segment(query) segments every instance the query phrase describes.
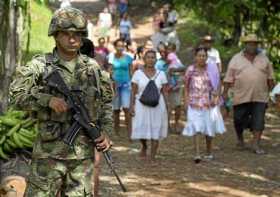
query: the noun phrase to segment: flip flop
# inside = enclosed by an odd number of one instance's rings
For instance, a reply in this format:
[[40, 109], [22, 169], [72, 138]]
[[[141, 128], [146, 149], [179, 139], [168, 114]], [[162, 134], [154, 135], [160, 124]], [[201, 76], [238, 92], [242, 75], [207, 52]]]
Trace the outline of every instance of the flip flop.
[[209, 155], [205, 155], [203, 158], [207, 160], [213, 160], [214, 158], [215, 157], [211, 154]]
[[258, 155], [262, 155], [267, 153], [262, 149], [257, 149], [253, 151], [255, 152], [254, 153]]
[[248, 148], [245, 143], [240, 143], [239, 141], [236, 145], [237, 150], [242, 151], [247, 150], [245, 149], [249, 149]]
[[194, 162], [197, 164], [201, 162], [201, 156], [195, 156], [194, 158]]

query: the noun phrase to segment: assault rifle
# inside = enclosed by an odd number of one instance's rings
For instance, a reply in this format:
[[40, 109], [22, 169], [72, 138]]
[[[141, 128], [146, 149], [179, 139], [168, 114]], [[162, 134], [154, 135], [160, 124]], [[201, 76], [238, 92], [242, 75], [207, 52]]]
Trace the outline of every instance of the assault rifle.
[[[68, 106], [73, 112], [73, 117], [74, 121], [72, 125], [68, 128], [63, 138], [63, 142], [70, 146], [72, 146], [78, 134], [81, 129], [85, 131], [88, 136], [94, 141], [96, 139], [101, 136], [99, 128], [92, 122], [88, 112], [88, 110], [78, 95], [73, 93], [68, 87], [59, 73], [58, 70], [55, 70], [49, 74], [45, 79], [48, 86], [55, 89], [66, 97]], [[114, 168], [110, 153], [108, 150], [103, 153], [105, 160], [112, 172], [115, 176], [123, 192], [127, 191], [125, 187], [119, 177]]]

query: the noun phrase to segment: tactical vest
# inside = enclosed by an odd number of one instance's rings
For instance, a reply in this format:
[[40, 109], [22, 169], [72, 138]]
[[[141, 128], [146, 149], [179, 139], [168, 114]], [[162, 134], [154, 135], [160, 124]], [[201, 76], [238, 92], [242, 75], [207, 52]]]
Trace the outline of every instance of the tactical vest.
[[[100, 78], [101, 74], [98, 69], [93, 69], [89, 71], [89, 68], [86, 61], [84, 65], [79, 65], [77, 64], [73, 74], [70, 78], [71, 82], [64, 80], [73, 93], [78, 95], [83, 102], [85, 102], [86, 107], [89, 109], [90, 115], [93, 118], [97, 117], [98, 111], [93, 111], [99, 107], [95, 106], [95, 100], [100, 99], [102, 93], [100, 87]], [[72, 123], [72, 117], [71, 110], [68, 112], [58, 114], [54, 111], [49, 108], [44, 108], [37, 112], [37, 118], [41, 121], [40, 128], [41, 132], [41, 141], [54, 141], [63, 136]], [[58, 97], [66, 99], [62, 94], [51, 88], [47, 86], [44, 80], [52, 71], [56, 70], [60, 71], [63, 78], [64, 75], [58, 61], [54, 61], [54, 57], [52, 53], [47, 53], [49, 54], [45, 54], [45, 67], [44, 72], [40, 81], [44, 88], [43, 92]], [[94, 118], [94, 122], [98, 125], [98, 120]], [[80, 72], [79, 69], [83, 69]]]

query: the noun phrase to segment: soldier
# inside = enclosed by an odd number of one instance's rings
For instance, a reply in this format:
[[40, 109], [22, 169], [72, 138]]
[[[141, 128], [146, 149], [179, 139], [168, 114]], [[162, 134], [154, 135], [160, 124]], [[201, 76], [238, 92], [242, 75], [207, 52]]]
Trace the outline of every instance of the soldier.
[[81, 131], [75, 141], [73, 147], [70, 147], [63, 142], [61, 138], [67, 129], [72, 124], [70, 111], [65, 98], [61, 95], [51, 90], [46, 85], [44, 79], [52, 70], [57, 69], [69, 87], [73, 90], [80, 91], [83, 99], [88, 109], [93, 122], [98, 124], [101, 131], [101, 137], [96, 140], [97, 148], [104, 151], [110, 148], [109, 138], [104, 133], [112, 130], [112, 109], [111, 105], [112, 95], [112, 91], [110, 79], [101, 72], [98, 64], [92, 59], [84, 55], [80, 54], [81, 39], [87, 35], [87, 28], [86, 20], [82, 12], [74, 8], [67, 7], [57, 10], [54, 14], [50, 23], [48, 35], [54, 37], [56, 44], [53, 53], [35, 56], [27, 65], [18, 68], [16, 77], [11, 86], [12, 101], [21, 108], [30, 110], [38, 120], [39, 129], [39, 133], [33, 148], [31, 172], [27, 180], [28, 184], [25, 194], [26, 197], [54, 197], [58, 196], [79, 197], [92, 196], [91, 191], [91, 177], [93, 169], [94, 148], [94, 143]]

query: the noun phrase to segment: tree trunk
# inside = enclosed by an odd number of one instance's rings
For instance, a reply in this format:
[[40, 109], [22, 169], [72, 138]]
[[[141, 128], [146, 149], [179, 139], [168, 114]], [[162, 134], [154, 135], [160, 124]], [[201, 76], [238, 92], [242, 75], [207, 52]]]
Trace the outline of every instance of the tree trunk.
[[236, 6], [235, 8], [236, 12], [235, 10], [234, 20], [234, 24], [233, 37], [233, 42], [235, 45], [238, 44], [240, 36], [241, 36], [242, 28], [241, 19], [241, 15], [240, 8]]
[[0, 4], [0, 23], [1, 27], [0, 36], [0, 89], [0, 114], [7, 110], [8, 105], [9, 95], [9, 88], [12, 78], [14, 72], [17, 66], [21, 64], [23, 54], [23, 50], [26, 49], [27, 42], [28, 36], [25, 32], [29, 32], [28, 31], [29, 22], [25, 22], [28, 20], [29, 8], [29, 1], [24, 1], [6, 0]]

